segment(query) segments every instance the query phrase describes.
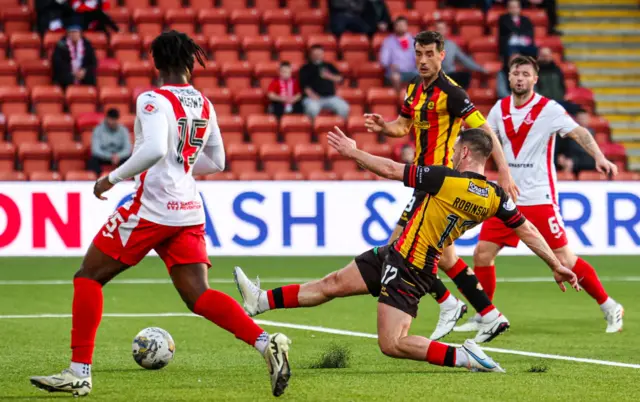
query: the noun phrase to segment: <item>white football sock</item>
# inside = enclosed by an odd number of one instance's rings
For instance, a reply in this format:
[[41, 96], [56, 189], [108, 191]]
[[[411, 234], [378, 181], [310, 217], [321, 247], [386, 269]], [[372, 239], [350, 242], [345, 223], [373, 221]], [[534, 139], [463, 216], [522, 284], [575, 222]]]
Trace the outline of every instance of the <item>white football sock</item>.
[[456, 352], [455, 367], [463, 367], [468, 368], [469, 366], [469, 358], [468, 354], [462, 347], [458, 347], [457, 349], [456, 347]]
[[258, 299], [258, 304], [259, 312], [263, 312], [267, 311], [271, 309], [269, 303], [267, 293], [267, 291], [261, 291], [259, 296]]
[[90, 377], [91, 375], [91, 364], [90, 364], [71, 362], [70, 366], [71, 370], [73, 370], [75, 374], [81, 377]]
[[255, 343], [254, 346], [262, 355], [265, 351], [268, 346], [269, 342], [269, 334], [265, 331], [260, 334]]
[[613, 308], [617, 305], [617, 302], [613, 299], [610, 297], [608, 297], [606, 301], [600, 305], [600, 307], [603, 312], [607, 312], [607, 311], [612, 309]]
[[481, 322], [484, 323], [488, 323], [493, 321], [499, 317], [500, 313], [497, 309], [498, 308], [494, 308], [494, 309], [483, 316], [481, 318]]
[[444, 310], [450, 310], [455, 308], [457, 304], [457, 298], [450, 294], [449, 295], [441, 304], [440, 302], [440, 308]]

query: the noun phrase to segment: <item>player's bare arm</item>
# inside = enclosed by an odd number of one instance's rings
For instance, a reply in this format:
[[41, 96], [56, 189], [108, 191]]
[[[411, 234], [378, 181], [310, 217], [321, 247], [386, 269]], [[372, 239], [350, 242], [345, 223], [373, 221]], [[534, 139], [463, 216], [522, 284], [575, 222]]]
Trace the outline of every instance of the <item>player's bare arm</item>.
[[382, 116], [378, 114], [364, 114], [365, 120], [365, 126], [369, 132], [379, 133], [391, 137], [403, 137], [409, 134], [412, 124], [411, 120], [402, 116], [399, 116], [394, 120], [390, 122], [386, 122]]
[[389, 179], [403, 181], [405, 165], [386, 158], [375, 156], [358, 149], [355, 141], [349, 137], [337, 127], [334, 127], [334, 130], [328, 133], [328, 143], [342, 155], [354, 160], [364, 168], [378, 175]]
[[576, 274], [562, 265], [544, 239], [536, 227], [528, 221], [526, 221], [514, 230], [517, 236], [539, 257], [553, 270], [554, 278], [563, 292], [567, 290], [563, 282], [568, 282], [572, 288], [577, 291], [581, 291]]
[[597, 171], [603, 173], [617, 175], [618, 171], [617, 166], [608, 160], [603, 154], [594, 138], [586, 128], [580, 126], [566, 134], [578, 143], [588, 154], [594, 158]]
[[498, 184], [505, 190], [514, 201], [517, 201], [518, 196], [520, 195], [520, 191], [510, 173], [509, 167], [500, 142], [496, 134], [488, 123], [486, 122], [479, 127], [489, 134], [492, 138], [493, 146], [492, 156], [498, 170], [499, 174]]

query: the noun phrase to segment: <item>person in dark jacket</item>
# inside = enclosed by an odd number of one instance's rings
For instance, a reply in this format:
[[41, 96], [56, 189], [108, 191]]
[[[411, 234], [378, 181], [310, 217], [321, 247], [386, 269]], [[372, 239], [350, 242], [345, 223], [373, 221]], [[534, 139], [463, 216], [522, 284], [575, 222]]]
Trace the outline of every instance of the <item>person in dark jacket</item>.
[[537, 92], [546, 97], [558, 101], [563, 101], [566, 91], [564, 74], [558, 65], [553, 61], [553, 54], [550, 48], [544, 47], [539, 50], [538, 64], [540, 69], [539, 72], [539, 76], [536, 88]]
[[81, 25], [74, 23], [67, 27], [67, 35], [62, 38], [56, 45], [52, 57], [53, 82], [65, 88], [70, 85], [96, 85], [96, 73], [97, 61], [94, 49], [89, 40], [82, 36]]
[[[576, 174], [582, 171], [595, 171], [595, 159], [587, 153], [582, 146], [572, 139], [568, 137], [557, 137], [555, 156], [557, 169], [560, 171]], [[577, 123], [588, 129], [593, 136], [596, 132], [589, 127], [590, 119], [589, 115], [585, 110], [580, 108], [577, 112], [574, 117]]]
[[506, 62], [512, 53], [518, 53], [526, 56], [537, 57], [537, 49], [534, 43], [534, 28], [530, 19], [525, 16], [521, 15], [521, 5], [520, 0], [509, 0], [507, 4], [507, 14], [502, 15], [498, 20], [499, 36], [499, 53]]

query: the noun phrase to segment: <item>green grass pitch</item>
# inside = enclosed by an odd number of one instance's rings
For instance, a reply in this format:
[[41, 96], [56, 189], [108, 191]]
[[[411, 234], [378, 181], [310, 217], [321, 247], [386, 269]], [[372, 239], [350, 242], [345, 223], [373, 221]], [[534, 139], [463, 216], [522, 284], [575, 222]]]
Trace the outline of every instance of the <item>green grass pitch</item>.
[[[441, 368], [418, 362], [391, 359], [382, 355], [373, 339], [270, 326], [265, 326], [266, 331], [286, 333], [293, 341], [290, 357], [293, 373], [290, 385], [282, 400], [303, 401], [361, 400], [366, 401], [479, 401], [483, 400], [588, 401], [637, 401], [640, 397], [640, 369], [628, 368], [489, 352], [507, 370], [507, 374], [470, 373], [465, 370]], [[261, 356], [252, 349], [204, 319], [192, 317], [105, 317], [98, 333], [94, 364], [92, 400], [110, 401], [265, 400], [272, 399], [266, 368]], [[585, 294], [561, 293], [553, 282], [498, 282], [495, 304], [511, 321], [511, 330], [487, 345], [496, 348], [640, 364], [640, 309], [639, 282], [623, 279], [637, 274], [640, 257], [587, 257], [598, 270], [608, 292], [626, 307], [624, 332], [616, 334], [604, 334], [605, 322], [597, 305]], [[69, 314], [72, 295], [71, 284], [8, 284], [6, 281], [70, 280], [80, 261], [76, 258], [0, 258], [0, 336], [3, 346], [0, 352], [0, 400], [35, 400], [69, 398], [69, 394], [47, 394], [30, 386], [28, 376], [51, 374], [67, 366], [69, 357], [70, 318], [4, 318], [10, 315]], [[269, 312], [257, 318], [271, 321], [372, 333], [376, 332], [376, 300], [367, 295], [333, 302], [316, 308]], [[260, 275], [265, 289], [282, 285], [268, 280], [279, 278], [316, 278], [344, 265], [349, 258], [213, 258], [210, 279], [232, 279], [232, 266], [241, 265], [250, 276]], [[105, 313], [188, 313], [170, 283], [147, 284], [115, 283], [105, 287]], [[158, 371], [140, 369], [131, 358], [131, 343], [135, 333], [147, 326], [159, 326], [169, 331], [177, 343], [175, 359], [168, 367]], [[498, 263], [498, 278], [549, 277], [548, 270], [541, 261], [530, 257], [500, 257]], [[429, 336], [435, 324], [438, 310], [431, 298], [425, 298], [410, 333]], [[126, 272], [119, 279], [169, 279], [159, 259], [148, 258], [141, 265]], [[348, 368], [330, 369], [311, 368], [332, 345], [347, 349], [350, 359]], [[233, 283], [212, 283], [213, 287], [240, 299]], [[463, 334], [450, 334], [444, 341], [460, 343], [465, 339]]]

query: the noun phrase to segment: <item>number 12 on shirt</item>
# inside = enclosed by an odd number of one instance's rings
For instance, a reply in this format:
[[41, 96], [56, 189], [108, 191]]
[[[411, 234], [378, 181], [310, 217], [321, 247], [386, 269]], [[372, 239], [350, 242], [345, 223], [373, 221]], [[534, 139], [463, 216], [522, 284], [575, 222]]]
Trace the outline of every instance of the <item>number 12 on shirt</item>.
[[208, 126], [208, 120], [200, 119], [192, 119], [191, 127], [189, 128], [188, 119], [184, 117], [177, 120], [179, 140], [177, 148], [178, 157], [177, 158], [178, 163], [185, 163], [185, 173], [194, 164], [204, 144], [204, 139], [205, 131]]

